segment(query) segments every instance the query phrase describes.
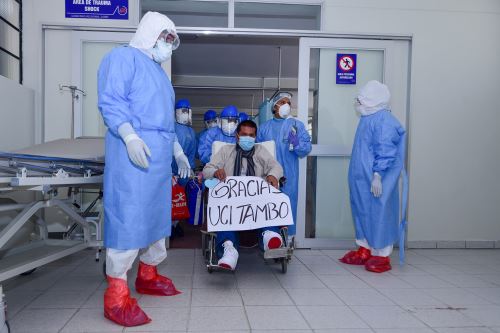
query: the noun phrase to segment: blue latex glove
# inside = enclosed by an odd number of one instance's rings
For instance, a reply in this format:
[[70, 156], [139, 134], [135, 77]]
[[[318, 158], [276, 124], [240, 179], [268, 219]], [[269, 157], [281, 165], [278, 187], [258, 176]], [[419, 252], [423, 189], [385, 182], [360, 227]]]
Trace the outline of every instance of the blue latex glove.
[[297, 133], [292, 130], [289, 133], [288, 138], [289, 144], [293, 145], [294, 149], [295, 148], [299, 145], [299, 139]]

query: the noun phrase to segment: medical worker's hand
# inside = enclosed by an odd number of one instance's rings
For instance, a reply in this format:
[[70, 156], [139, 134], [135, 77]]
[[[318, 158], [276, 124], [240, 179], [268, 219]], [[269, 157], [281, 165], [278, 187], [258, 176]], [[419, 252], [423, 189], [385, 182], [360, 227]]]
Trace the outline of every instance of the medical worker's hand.
[[184, 153], [177, 155], [175, 158], [178, 168], [178, 174], [180, 178], [185, 178], [190, 176], [192, 171], [188, 159]]
[[277, 189], [279, 188], [279, 183], [275, 176], [270, 175], [266, 177], [266, 181], [270, 184]]
[[144, 168], [148, 168], [149, 162], [147, 156], [151, 157], [151, 153], [149, 148], [144, 142], [136, 133], [131, 124], [126, 122], [119, 126], [118, 131], [120, 136], [126, 145], [128, 155], [133, 164], [139, 167]]
[[214, 177], [222, 181], [225, 181], [226, 177], [226, 174], [224, 169], [219, 169], [214, 173]]
[[289, 143], [293, 145], [294, 149], [295, 148], [299, 145], [299, 138], [295, 130], [295, 132], [294, 132], [293, 130], [289, 132], [288, 139]]
[[382, 194], [382, 181], [381, 176], [379, 173], [375, 172], [373, 175], [372, 181], [371, 184], [371, 188], [370, 192], [375, 196], [373, 197], [379, 198]]
[[132, 162], [137, 166], [146, 169], [149, 167], [148, 157], [151, 157], [151, 153], [149, 147], [145, 143], [138, 135], [134, 134], [130, 134], [124, 139], [129, 157]]

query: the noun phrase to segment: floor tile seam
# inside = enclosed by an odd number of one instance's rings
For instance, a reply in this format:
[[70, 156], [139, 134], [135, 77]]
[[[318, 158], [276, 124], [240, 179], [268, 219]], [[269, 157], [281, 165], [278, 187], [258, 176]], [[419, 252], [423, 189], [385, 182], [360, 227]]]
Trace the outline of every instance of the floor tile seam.
[[346, 304], [346, 307], [362, 322], [370, 329], [375, 332], [375, 329], [370, 326], [368, 322], [363, 319], [352, 307], [352, 306]]
[[[475, 287], [464, 287], [460, 289], [462, 289], [466, 292], [470, 292], [471, 293], [475, 296], [480, 298], [488, 302], [493, 305], [497, 305], [500, 304], [500, 300], [496, 303], [493, 302], [478, 294], [473, 291], [469, 291], [468, 289], [475, 289]], [[489, 288], [478, 288], [481, 289], [491, 289]], [[493, 289], [500, 289], [498, 288], [490, 288]]]
[[[485, 327], [487, 326], [470, 317], [461, 312], [461, 310], [458, 310], [457, 312], [463, 315], [468, 319], [471, 320], [476, 323], [480, 325], [478, 326], [467, 326], [469, 325], [461, 326], [451, 326], [435, 327], [431, 327], [428, 325], [428, 326], [433, 329], [440, 328], [474, 328], [481, 327]], [[439, 310], [430, 308], [428, 310], [432, 311], [433, 310]], [[423, 310], [427, 310], [425, 309], [420, 309]], [[425, 324], [427, 325], [426, 323], [423, 324]]]
[[[327, 289], [331, 291], [345, 306], [350, 306], [340, 297], [341, 296], [337, 294], [334, 289], [333, 289], [327, 285]], [[355, 288], [348, 288], [351, 289], [357, 289]], [[319, 277], [318, 278], [319, 280]]]
[[78, 313], [79, 313], [81, 309], [79, 309], [75, 311], [74, 312], [61, 328], [58, 331], [58, 333], [62, 332], [64, 329], [69, 323], [77, 314]]
[[[295, 305], [295, 307], [301, 316], [302, 318], [309, 328], [311, 330], [314, 332], [314, 330], [311, 323], [310, 323], [302, 312], [300, 308], [300, 306], [296, 305]], [[293, 299], [292, 300], [293, 302]]]
[[[41, 297], [44, 293], [45, 292], [39, 292], [41, 293], [29, 302], [20, 308], [15, 315], [11, 318], [9, 318], [9, 321], [13, 321], [22, 311], [27, 310], [29, 309], [29, 305], [33, 303], [36, 300]], [[7, 309], [8, 311], [8, 308]]]
[[[245, 304], [244, 299], [241, 293], [239, 288], [236, 288], [236, 290], [238, 294], [240, 297], [242, 303], [244, 315], [249, 329], [251, 333], [252, 328], [248, 315]], [[237, 280], [236, 277], [235, 279]], [[236, 282], [237, 284], [237, 281]]]
[[469, 308], [470, 309], [458, 310], [459, 314], [460, 313], [469, 319], [470, 319], [475, 322], [482, 325], [481, 327], [483, 327], [483, 326], [488, 328], [490, 327], [485, 324], [484, 324], [478, 320], [474, 318], [473, 318], [469, 315], [467, 315], [467, 310], [471, 309]]
[[[451, 284], [452, 285], [456, 286], [456, 285], [449, 281], [447, 281], [440, 277], [440, 276], [428, 273], [429, 275], [430, 276], [439, 280], [442, 282]], [[416, 288], [421, 288], [410, 282], [405, 280], [406, 279], [401, 279], [405, 282], [415, 287]], [[419, 275], [412, 275], [415, 276], [421, 276]], [[432, 289], [437, 289], [435, 288], [429, 288]], [[446, 288], [447, 287], [443, 287], [441, 288]], [[426, 288], [428, 287], [423, 287]], [[424, 274], [423, 276], [425, 276]], [[438, 287], [440, 288], [442, 287]]]
[[[402, 289], [415, 290], [421, 292], [423, 292], [426, 296], [430, 297], [437, 302], [438, 302], [445, 305], [449, 305], [442, 301], [434, 297], [430, 294], [427, 291], [427, 289], [425, 290], [414, 288], [400, 288]], [[404, 309], [404, 306], [416, 306], [414, 305], [405, 305], [397, 303], [394, 301], [396, 304], [400, 306]], [[385, 296], [388, 297], [390, 296]], [[415, 305], [418, 306], [420, 305]]]
[[[392, 305], [400, 306], [399, 305], [398, 303], [397, 303], [389, 297], [385, 295], [381, 292], [382, 291], [376, 288], [371, 289], [373, 290], [380, 296], [381, 296], [392, 303]], [[381, 305], [377, 305], [375, 306], [379, 306]], [[414, 288], [410, 289], [413, 290], [413, 289]], [[355, 289], [357, 288], [352, 288]], [[354, 304], [353, 306], [355, 306]]]
[[[425, 328], [428, 328], [434, 331], [434, 330], [431, 326], [424, 322], [419, 318], [414, 315], [414, 313], [413, 313], [407, 309], [406, 309], [398, 304], [396, 304], [396, 307], [400, 308], [403, 312], [409, 315], [425, 326]], [[383, 329], [379, 327], [373, 327], [369, 324], [367, 322], [368, 327], [369, 327], [375, 331], [377, 330], [375, 329]], [[350, 310], [357, 314], [357, 312], [352, 309]], [[378, 306], [381, 307], [385, 307], [383, 306]]]

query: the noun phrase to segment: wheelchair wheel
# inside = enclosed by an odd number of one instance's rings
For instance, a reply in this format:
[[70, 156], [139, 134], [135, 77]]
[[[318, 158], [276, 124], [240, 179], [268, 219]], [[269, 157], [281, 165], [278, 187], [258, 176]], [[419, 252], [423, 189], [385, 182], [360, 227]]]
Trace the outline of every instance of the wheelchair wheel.
[[281, 270], [283, 274], [286, 274], [287, 273], [287, 269], [288, 261], [286, 258], [282, 258], [281, 261]]
[[209, 274], [212, 274], [213, 272], [213, 268], [211, 267], [207, 267], [207, 270]]

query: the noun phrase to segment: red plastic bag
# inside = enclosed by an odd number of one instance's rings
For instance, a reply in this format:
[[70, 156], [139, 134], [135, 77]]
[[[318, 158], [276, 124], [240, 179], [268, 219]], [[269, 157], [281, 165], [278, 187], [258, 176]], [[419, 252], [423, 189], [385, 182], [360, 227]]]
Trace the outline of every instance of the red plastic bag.
[[190, 217], [185, 189], [173, 178], [172, 181], [172, 206], [171, 217], [173, 221], [178, 220], [188, 219]]

